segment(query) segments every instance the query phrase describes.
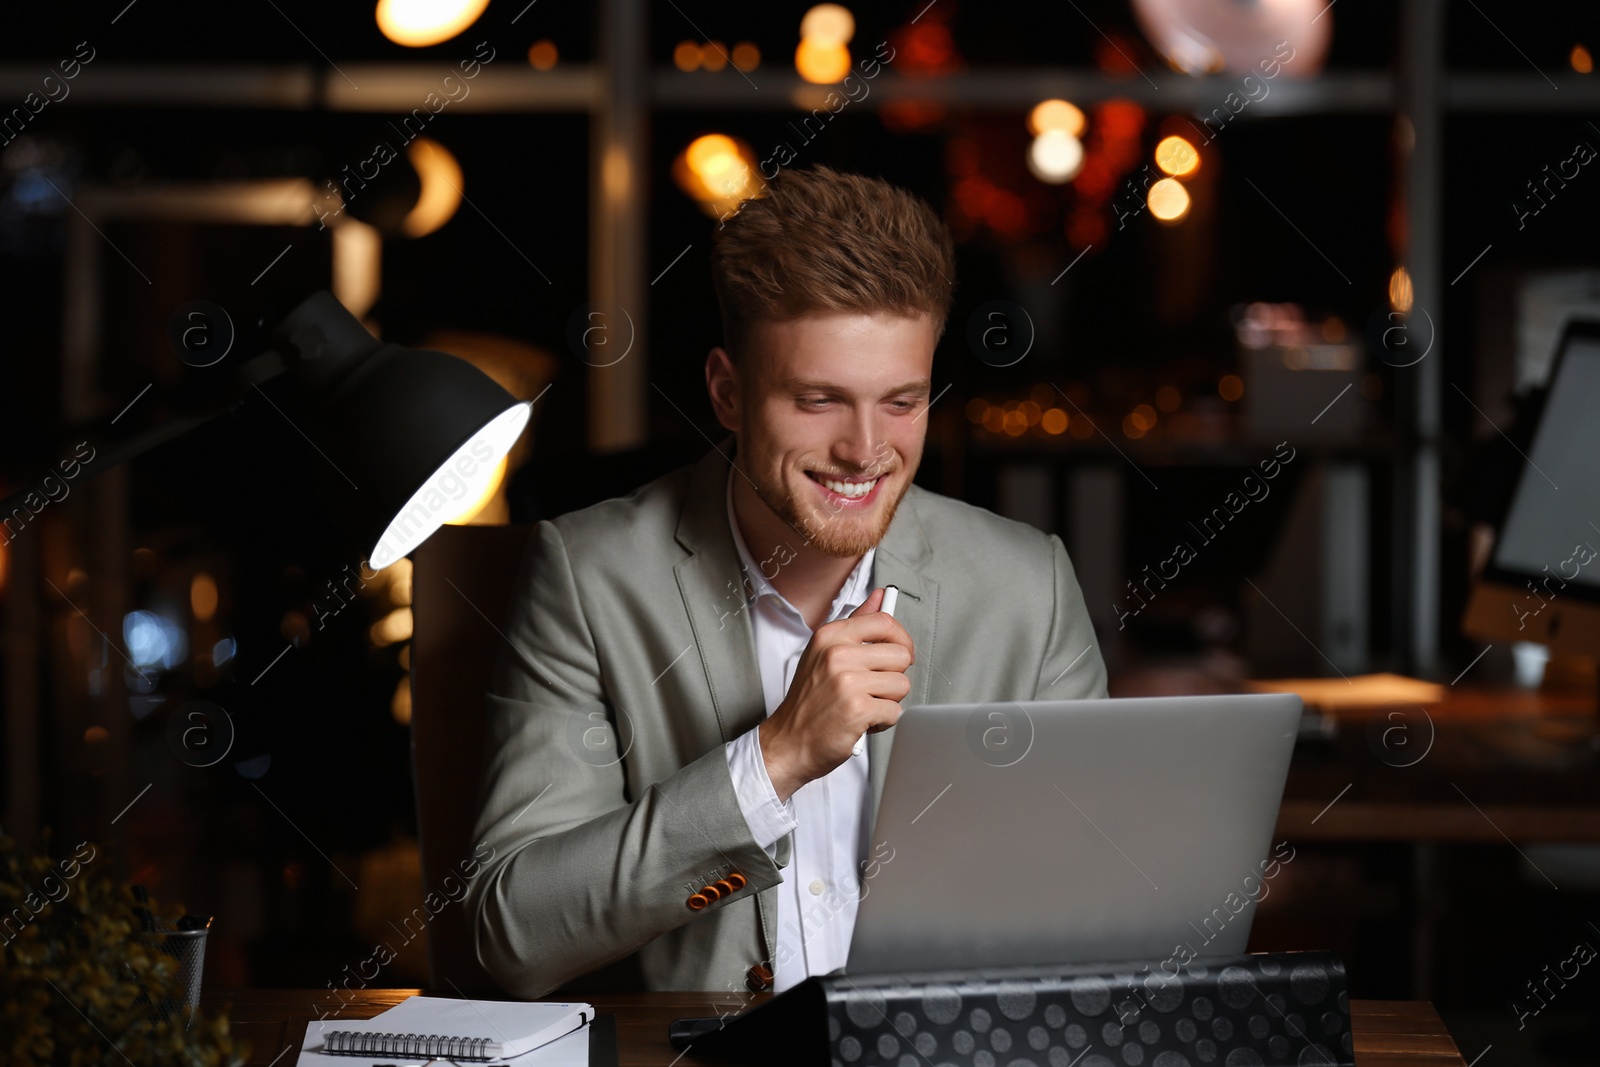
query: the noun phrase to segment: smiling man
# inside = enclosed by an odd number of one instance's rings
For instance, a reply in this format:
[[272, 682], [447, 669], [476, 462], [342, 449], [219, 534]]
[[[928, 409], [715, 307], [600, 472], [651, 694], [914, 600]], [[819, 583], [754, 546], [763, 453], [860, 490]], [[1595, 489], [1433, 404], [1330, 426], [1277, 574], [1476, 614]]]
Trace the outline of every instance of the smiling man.
[[[879, 180], [817, 168], [787, 171], [716, 232], [712, 265], [725, 339], [706, 359], [706, 389], [727, 437], [701, 460], [632, 493], [536, 526], [518, 576], [507, 636], [487, 698], [488, 738], [478, 834], [494, 855], [467, 891], [479, 961], [513, 995], [608, 989], [778, 990], [845, 965], [859, 900], [894, 848], [869, 837], [900, 713], [913, 704], [1104, 697], [1105, 672], [1073, 569], [1058, 538], [913, 485], [928, 425], [933, 354], [950, 308], [954, 260], [949, 232], [924, 202]], [[887, 585], [901, 590], [893, 617], [880, 610]], [[950, 856], [951, 877], [973, 876], [961, 857]]]

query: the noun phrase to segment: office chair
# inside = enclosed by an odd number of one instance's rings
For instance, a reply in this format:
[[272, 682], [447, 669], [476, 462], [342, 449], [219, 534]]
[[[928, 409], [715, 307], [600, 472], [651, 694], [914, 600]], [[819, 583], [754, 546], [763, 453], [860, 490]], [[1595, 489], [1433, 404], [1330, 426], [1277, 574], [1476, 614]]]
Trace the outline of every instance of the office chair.
[[[412, 702], [412, 755], [424, 888], [442, 896], [442, 881], [453, 872], [460, 883], [460, 863], [474, 853], [473, 832], [479, 798], [484, 730], [483, 699], [496, 653], [506, 643], [503, 633], [515, 575], [533, 527], [526, 525], [444, 526], [412, 553], [414, 629], [410, 654]], [[466, 908], [459, 901], [446, 904], [428, 925], [429, 987], [445, 995], [501, 992], [476, 959]]]

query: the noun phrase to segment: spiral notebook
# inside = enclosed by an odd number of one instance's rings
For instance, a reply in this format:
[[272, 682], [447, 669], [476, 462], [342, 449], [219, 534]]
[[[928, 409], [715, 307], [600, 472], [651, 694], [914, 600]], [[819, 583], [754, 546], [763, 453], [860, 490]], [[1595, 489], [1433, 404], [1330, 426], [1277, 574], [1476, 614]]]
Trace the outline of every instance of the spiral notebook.
[[[588, 1043], [582, 1027], [596, 1016], [592, 1006], [585, 1003], [475, 1001], [443, 997], [414, 996], [373, 1018], [364, 1020], [312, 1020], [308, 1025], [299, 1063], [301, 1067], [337, 1064], [341, 1067], [358, 1067], [355, 1058], [414, 1061], [435, 1057], [481, 1063], [524, 1057], [515, 1062], [538, 1067], [588, 1063]], [[524, 1055], [535, 1050], [548, 1050], [552, 1055]]]

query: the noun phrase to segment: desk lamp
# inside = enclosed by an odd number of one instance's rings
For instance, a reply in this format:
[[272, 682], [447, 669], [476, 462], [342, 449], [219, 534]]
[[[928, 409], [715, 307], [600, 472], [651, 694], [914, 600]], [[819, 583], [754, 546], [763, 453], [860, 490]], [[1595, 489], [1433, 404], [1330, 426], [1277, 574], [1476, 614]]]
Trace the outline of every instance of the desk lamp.
[[[412, 551], [458, 510], [460, 501], [477, 497], [495, 477], [497, 465], [514, 444], [531, 416], [531, 403], [518, 400], [469, 362], [443, 353], [380, 342], [326, 290], [299, 303], [267, 336], [266, 349], [237, 368], [237, 393], [224, 408], [168, 420], [149, 430], [103, 446], [100, 459], [85, 469], [90, 476], [184, 434], [241, 403], [248, 389], [286, 374], [311, 418], [305, 434], [327, 462], [316, 465], [317, 490], [334, 518], [359, 542], [373, 570], [381, 570]], [[0, 520], [12, 513], [35, 489], [29, 487], [0, 502]]]

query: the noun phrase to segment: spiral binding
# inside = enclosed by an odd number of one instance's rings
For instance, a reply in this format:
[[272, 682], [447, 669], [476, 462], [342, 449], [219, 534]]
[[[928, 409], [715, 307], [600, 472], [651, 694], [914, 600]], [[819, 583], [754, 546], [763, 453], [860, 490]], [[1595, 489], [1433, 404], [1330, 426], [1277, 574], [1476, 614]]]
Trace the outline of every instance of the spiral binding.
[[338, 1055], [359, 1055], [375, 1053], [380, 1055], [444, 1057], [458, 1059], [487, 1060], [491, 1058], [487, 1050], [493, 1039], [365, 1031], [333, 1031], [326, 1034], [324, 1052]]

